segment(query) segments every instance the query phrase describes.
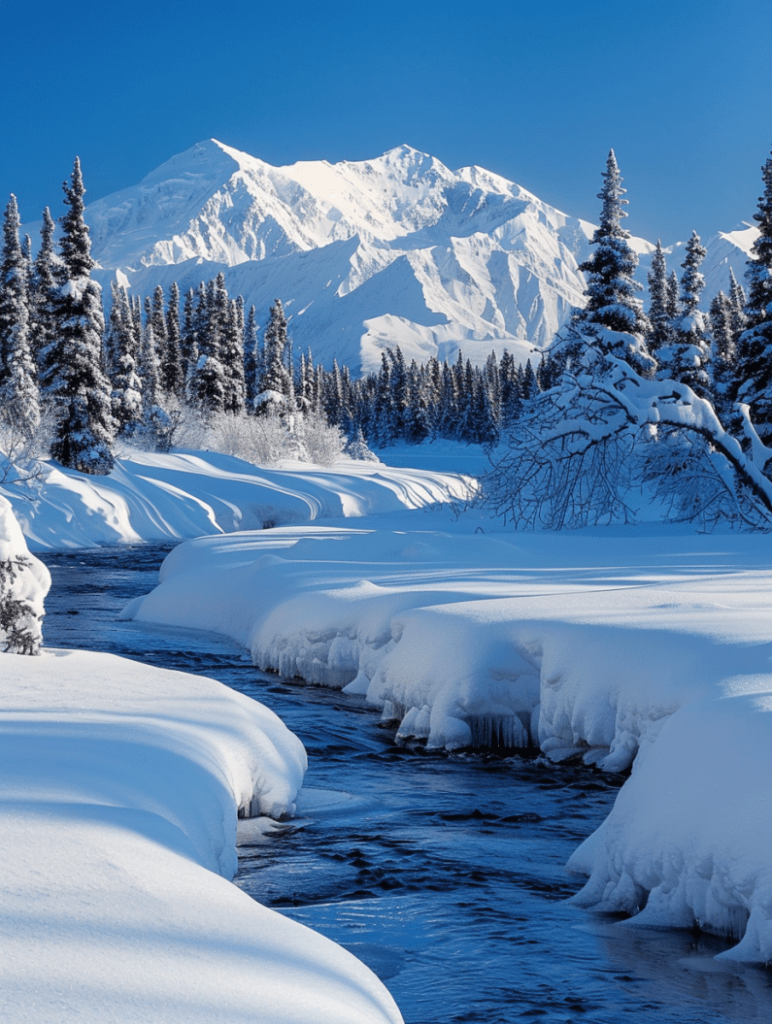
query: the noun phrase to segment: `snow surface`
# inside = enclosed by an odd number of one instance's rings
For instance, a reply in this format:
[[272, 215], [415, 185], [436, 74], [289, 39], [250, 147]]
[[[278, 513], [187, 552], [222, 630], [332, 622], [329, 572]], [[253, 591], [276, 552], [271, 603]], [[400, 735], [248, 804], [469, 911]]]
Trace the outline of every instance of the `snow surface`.
[[[0, 487], [0, 501], [5, 494], [32, 550], [72, 548], [147, 541], [161, 542], [294, 522], [306, 522], [325, 517], [362, 517], [467, 498], [473, 481], [449, 469], [395, 469], [376, 462], [362, 462], [345, 459], [331, 467], [318, 467], [306, 463], [286, 462], [273, 469], [262, 469], [236, 458], [211, 452], [178, 451], [170, 454], [136, 453], [119, 460], [109, 477], [88, 476], [45, 462], [41, 478], [29, 487]], [[470, 460], [477, 466], [479, 457]]]
[[303, 745], [267, 708], [211, 680], [152, 668], [109, 655], [70, 651], [47, 651], [37, 658], [0, 654], [0, 776], [2, 780], [0, 870], [3, 881], [0, 897], [0, 1018], [10, 1022], [169, 1022], [257, 1021], [277, 1024], [401, 1022], [400, 1014], [385, 988], [362, 963], [333, 943], [255, 902], [227, 881], [235, 873], [237, 808], [279, 818], [293, 812], [306, 765]]
[[[578, 757], [612, 771], [634, 767], [607, 822], [577, 850], [568, 867], [589, 877], [579, 904], [632, 914], [631, 924], [700, 927], [740, 940], [725, 956], [760, 962], [772, 961], [772, 864], [768, 786], [772, 694], [770, 605], [772, 596], [772, 537], [759, 534], [692, 535], [683, 528], [653, 524], [560, 533], [503, 533], [477, 513], [457, 516], [433, 503], [468, 492], [469, 480], [435, 468], [453, 463], [452, 444], [381, 452], [382, 459], [411, 461], [410, 471], [365, 462], [324, 469], [297, 465], [268, 472], [209, 452], [150, 456], [123, 463], [111, 478], [87, 481], [52, 468], [25, 528], [51, 545], [62, 528], [67, 545], [208, 532], [175, 548], [164, 563], [158, 588], [125, 609], [124, 616], [222, 632], [250, 649], [256, 664], [362, 694], [399, 728], [400, 737], [452, 749], [472, 743], [536, 744], [550, 758]], [[278, 527], [235, 533], [229, 531], [268, 512]], [[466, 472], [482, 469], [479, 449], [461, 449]], [[31, 848], [48, 849], [41, 833]]]

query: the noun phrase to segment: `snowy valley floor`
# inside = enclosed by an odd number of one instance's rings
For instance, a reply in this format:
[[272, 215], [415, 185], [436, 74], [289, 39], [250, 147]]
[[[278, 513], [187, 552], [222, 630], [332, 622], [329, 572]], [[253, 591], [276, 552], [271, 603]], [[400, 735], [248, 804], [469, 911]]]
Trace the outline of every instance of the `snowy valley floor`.
[[[365, 694], [408, 737], [451, 748], [473, 743], [537, 744], [552, 757], [578, 756], [612, 770], [635, 766], [607, 822], [576, 851], [568, 867], [589, 877], [578, 899], [584, 906], [625, 911], [639, 924], [703, 927], [740, 940], [724, 956], [759, 962], [772, 961], [772, 803], [767, 784], [772, 746], [772, 538], [759, 535], [698, 535], [658, 526], [554, 535], [504, 533], [477, 517], [455, 516], [433, 504], [463, 497], [470, 483], [451, 472], [452, 451], [409, 452], [414, 469], [347, 463], [328, 469], [296, 465], [267, 472], [210, 452], [136, 457], [106, 479], [87, 479], [52, 468], [31, 497], [7, 492], [32, 549], [195, 537], [169, 554], [157, 590], [126, 609], [125, 616], [221, 632], [248, 648], [259, 666]], [[289, 813], [302, 777], [302, 752], [280, 723], [217, 685], [95, 654], [50, 652], [36, 659], [2, 654], [5, 865], [4, 1014], [9, 1021], [130, 1020], [399, 1021], [399, 1012], [373, 974], [337, 947], [262, 909], [223, 880], [233, 871], [236, 809], [257, 796], [262, 812]], [[32, 976], [41, 960], [49, 964], [44, 986]], [[468, 472], [480, 465], [479, 453], [464, 452]]]

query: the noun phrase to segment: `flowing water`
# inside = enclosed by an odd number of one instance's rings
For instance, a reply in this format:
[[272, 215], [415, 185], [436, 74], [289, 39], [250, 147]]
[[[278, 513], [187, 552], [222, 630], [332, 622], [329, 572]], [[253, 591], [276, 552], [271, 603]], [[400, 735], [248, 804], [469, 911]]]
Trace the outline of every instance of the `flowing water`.
[[306, 744], [310, 765], [299, 817], [268, 836], [244, 825], [237, 885], [259, 901], [333, 938], [365, 961], [388, 985], [408, 1024], [546, 1022], [602, 1024], [705, 1024], [772, 1020], [772, 973], [760, 969], [720, 967], [711, 957], [725, 946], [718, 940], [685, 932], [659, 932], [620, 926], [615, 918], [579, 912], [565, 901], [581, 884], [563, 869], [570, 852], [608, 815], [621, 780], [581, 767], [551, 765], [542, 758], [477, 754], [439, 755], [397, 745], [362, 699], [257, 672], [244, 651], [217, 635], [115, 620], [125, 602], [153, 588], [164, 551], [152, 546], [45, 554], [54, 582], [47, 604], [46, 645], [104, 650], [161, 666], [211, 676], [273, 708]]

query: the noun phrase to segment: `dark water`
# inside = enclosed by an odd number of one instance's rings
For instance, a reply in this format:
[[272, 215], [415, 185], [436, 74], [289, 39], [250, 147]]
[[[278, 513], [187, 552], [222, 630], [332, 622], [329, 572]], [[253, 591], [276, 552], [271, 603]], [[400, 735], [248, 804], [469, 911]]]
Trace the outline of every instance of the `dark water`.
[[309, 751], [308, 796], [299, 818], [270, 837], [248, 837], [241, 849], [241, 868], [235, 883], [262, 902], [326, 934], [354, 952], [386, 982], [409, 1024], [508, 1023], [517, 1021], [660, 1024], [722, 1024], [729, 1021], [772, 1021], [772, 974], [761, 969], [720, 967], [711, 957], [724, 946], [720, 941], [697, 935], [620, 927], [614, 918], [583, 913], [564, 902], [579, 886], [562, 867], [572, 851], [609, 813], [620, 781], [588, 769], [551, 765], [538, 758], [467, 755], [441, 756], [398, 747], [362, 699], [290, 682], [256, 671], [241, 650], [216, 635], [115, 621], [125, 602], [152, 589], [164, 551], [142, 547], [45, 555], [55, 583], [47, 603], [46, 642], [49, 646], [79, 646], [126, 655], [153, 664], [212, 676], [272, 707], [301, 738]]

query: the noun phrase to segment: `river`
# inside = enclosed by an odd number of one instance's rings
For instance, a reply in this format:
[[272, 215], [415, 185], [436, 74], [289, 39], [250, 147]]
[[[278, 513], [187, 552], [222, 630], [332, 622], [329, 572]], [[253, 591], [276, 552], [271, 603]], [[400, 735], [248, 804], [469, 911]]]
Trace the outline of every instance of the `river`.
[[255, 899], [333, 938], [365, 961], [388, 985], [408, 1024], [512, 1024], [516, 1021], [603, 1024], [703, 1024], [772, 1019], [772, 973], [758, 968], [726, 968], [711, 959], [726, 944], [697, 934], [620, 927], [615, 918], [575, 910], [566, 900], [581, 884], [563, 869], [570, 853], [609, 813], [621, 780], [584, 767], [552, 765], [543, 758], [484, 754], [428, 754], [420, 747], [400, 748], [363, 699], [258, 672], [241, 649], [218, 635], [116, 620], [126, 602], [153, 588], [165, 549], [144, 546], [43, 554], [53, 578], [44, 632], [46, 645], [108, 651], [160, 666], [211, 676], [271, 707], [306, 744], [310, 765], [299, 817], [270, 836], [247, 835], [240, 847], [240, 871], [234, 882]]

